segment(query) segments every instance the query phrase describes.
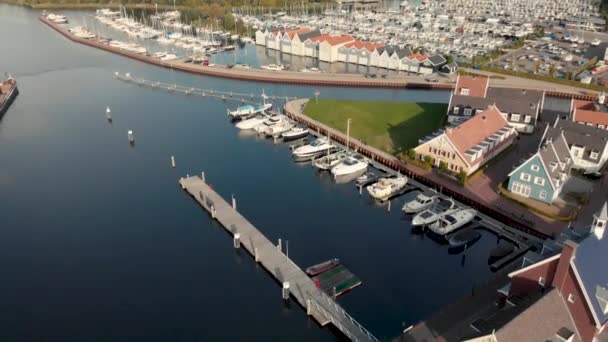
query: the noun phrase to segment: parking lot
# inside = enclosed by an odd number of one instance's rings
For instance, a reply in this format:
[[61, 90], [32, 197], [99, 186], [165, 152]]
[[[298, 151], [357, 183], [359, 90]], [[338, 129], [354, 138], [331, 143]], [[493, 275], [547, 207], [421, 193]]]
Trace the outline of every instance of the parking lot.
[[591, 47], [590, 43], [582, 40], [571, 41], [552, 39], [548, 40], [538, 40], [529, 43], [525, 46], [500, 57], [489, 64], [494, 67], [517, 71], [556, 77], [559, 78], [568, 78], [590, 60], [585, 57], [587, 50]]

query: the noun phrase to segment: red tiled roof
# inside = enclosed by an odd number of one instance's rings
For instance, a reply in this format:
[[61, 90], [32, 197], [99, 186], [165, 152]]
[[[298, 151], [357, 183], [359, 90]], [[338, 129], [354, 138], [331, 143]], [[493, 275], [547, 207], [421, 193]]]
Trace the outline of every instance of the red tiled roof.
[[457, 95], [463, 95], [460, 90], [463, 88], [469, 89], [468, 96], [481, 97], [485, 97], [489, 82], [489, 78], [485, 77], [469, 76], [459, 76], [457, 82], [455, 90]]
[[492, 106], [482, 112], [475, 115], [471, 118], [463, 123], [453, 128], [446, 130], [446, 135], [462, 155], [471, 148], [478, 144], [491, 135], [508, 125], [508, 123], [501, 114], [499, 110], [494, 106]]
[[608, 127], [608, 113], [606, 112], [596, 111], [594, 105], [594, 101], [580, 100], [574, 100], [574, 106], [575, 114], [573, 118], [575, 122], [584, 123], [590, 123], [594, 125], [603, 125], [604, 127]]
[[367, 51], [372, 52], [376, 49], [385, 46], [382, 44], [378, 43], [364, 42], [357, 40], [354, 41], [346, 44], [345, 43], [344, 47], [349, 48], [353, 47], [360, 50], [362, 49], [366, 49]]
[[285, 33], [290, 37], [288, 38], [293, 39], [296, 34], [306, 33], [311, 31], [311, 29], [307, 27], [304, 27], [302, 28], [286, 31]]
[[415, 59], [420, 62], [424, 61], [429, 58], [427, 57], [429, 56], [425, 55], [419, 53], [415, 53], [408, 56], [408, 59], [412, 60]]
[[313, 42], [326, 42], [333, 46], [353, 41], [353, 37], [349, 35], [333, 36], [327, 34], [323, 34], [323, 35], [311, 38], [312, 43]]

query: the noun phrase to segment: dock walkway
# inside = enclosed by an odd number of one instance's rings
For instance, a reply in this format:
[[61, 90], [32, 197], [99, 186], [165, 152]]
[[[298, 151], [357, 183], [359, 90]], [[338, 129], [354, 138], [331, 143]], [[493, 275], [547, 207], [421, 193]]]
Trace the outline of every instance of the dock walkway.
[[227, 230], [235, 237], [235, 247], [239, 244], [245, 248], [254, 258], [261, 265], [278, 281], [282, 284], [288, 281], [291, 296], [322, 326], [332, 323], [352, 341], [378, 341], [375, 337], [349, 315], [330, 297], [317, 288], [311, 278], [287, 256], [280, 249], [280, 245], [275, 245], [218, 194], [198, 175], [179, 179], [180, 186], [185, 190]]

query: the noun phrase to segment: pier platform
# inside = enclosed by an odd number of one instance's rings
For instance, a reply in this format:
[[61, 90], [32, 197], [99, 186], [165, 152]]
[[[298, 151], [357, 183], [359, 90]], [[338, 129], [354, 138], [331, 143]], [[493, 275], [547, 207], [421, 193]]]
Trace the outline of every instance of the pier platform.
[[353, 341], [379, 341], [355, 320], [329, 296], [319, 289], [311, 278], [285, 254], [281, 250], [280, 244], [276, 245], [267, 238], [254, 226], [237, 211], [235, 207], [227, 202], [207, 184], [201, 176], [190, 176], [179, 180], [181, 187], [186, 191], [216, 220], [229, 232], [233, 235], [236, 248], [244, 247], [254, 258], [263, 267], [281, 284], [289, 283], [290, 294], [300, 305], [306, 309], [308, 315], [312, 317], [322, 326], [331, 323]]

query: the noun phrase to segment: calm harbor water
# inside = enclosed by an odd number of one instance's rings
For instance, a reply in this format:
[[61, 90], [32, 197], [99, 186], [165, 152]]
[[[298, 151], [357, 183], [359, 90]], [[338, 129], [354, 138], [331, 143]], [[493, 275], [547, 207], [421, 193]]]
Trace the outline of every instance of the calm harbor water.
[[[492, 276], [486, 260], [497, 239], [488, 233], [467, 252], [466, 261], [432, 240], [412, 233], [409, 221], [399, 210], [404, 200], [395, 201], [392, 213], [358, 194], [351, 184], [336, 185], [327, 175], [319, 175], [309, 165], [292, 163], [288, 147], [242, 134], [226, 119], [225, 110], [236, 105], [215, 100], [171, 94], [122, 83], [113, 78], [114, 71], [129, 72], [135, 76], [192, 86], [247, 93], [264, 91], [269, 95], [309, 97], [316, 88], [241, 82], [173, 72], [69, 42], [36, 19], [41, 12], [0, 4], [0, 31], [6, 32], [1, 47], [0, 72], [9, 72], [17, 77], [21, 94], [0, 122], [0, 269], [4, 270], [0, 290], [0, 314], [4, 317], [0, 337], [1, 341], [190, 341], [247, 340], [332, 341], [344, 338], [331, 329], [318, 327], [293, 303], [287, 308], [280, 298], [280, 287], [245, 253], [234, 252], [229, 236], [178, 187], [177, 178], [205, 170], [209, 181], [225, 198], [235, 193], [240, 211], [270, 238], [289, 240], [289, 256], [302, 267], [336, 256], [364, 281], [363, 285], [337, 301], [379, 338], [386, 340], [446, 304], [470, 292], [472, 286], [485, 282]], [[321, 97], [378, 99], [401, 101], [447, 102], [447, 92], [321, 88]], [[105, 106], [112, 108], [114, 123], [104, 122]], [[134, 130], [136, 146], [129, 147], [126, 131]], [[176, 156], [177, 169], [170, 168], [169, 156]]]

